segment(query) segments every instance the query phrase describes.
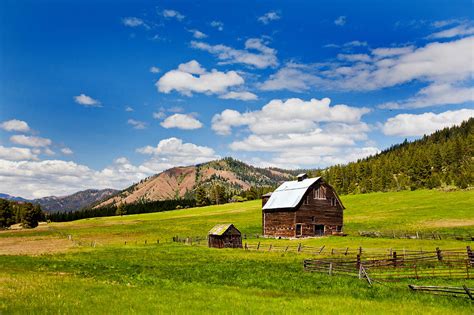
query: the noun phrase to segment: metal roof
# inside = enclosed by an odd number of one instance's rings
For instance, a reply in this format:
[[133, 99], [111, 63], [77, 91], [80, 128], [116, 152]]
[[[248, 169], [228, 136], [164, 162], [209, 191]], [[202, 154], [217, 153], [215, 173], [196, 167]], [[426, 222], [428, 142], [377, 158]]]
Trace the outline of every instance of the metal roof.
[[210, 235], [215, 235], [220, 236], [224, 234], [233, 224], [218, 224], [212, 228], [208, 233]]
[[285, 182], [281, 185], [274, 191], [269, 199], [262, 209], [266, 210], [269, 209], [292, 208], [296, 207], [299, 203], [310, 186], [317, 182], [322, 177], [317, 177], [313, 178], [307, 178], [303, 180], [299, 181], [289, 181]]

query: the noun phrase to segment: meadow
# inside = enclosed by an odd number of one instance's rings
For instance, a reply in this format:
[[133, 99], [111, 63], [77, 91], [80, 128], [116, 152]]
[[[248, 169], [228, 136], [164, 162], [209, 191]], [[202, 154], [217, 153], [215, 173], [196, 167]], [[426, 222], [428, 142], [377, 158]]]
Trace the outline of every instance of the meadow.
[[328, 248], [353, 248], [361, 246], [366, 250], [405, 249], [463, 248], [473, 243], [449, 238], [439, 240], [374, 238], [360, 237], [358, 231], [383, 231], [387, 232], [424, 231], [474, 233], [474, 190], [446, 192], [431, 190], [410, 192], [382, 193], [341, 196], [346, 209], [344, 215], [346, 237], [327, 237], [298, 240], [283, 240], [257, 238], [256, 234], [261, 233], [261, 201], [255, 201], [140, 215], [88, 219], [64, 223], [52, 223], [32, 230], [0, 231], [0, 313], [92, 313], [96, 314], [125, 313], [296, 313], [306, 312], [325, 314], [345, 313], [368, 314], [392, 313], [473, 314], [472, 304], [467, 298], [441, 297], [409, 291], [407, 284], [435, 284], [474, 287], [474, 280], [413, 279], [379, 284], [369, 287], [367, 283], [356, 278], [303, 272], [302, 259], [312, 256], [307, 253], [252, 251], [236, 249], [210, 249], [202, 245], [187, 245], [170, 241], [173, 236], [205, 236], [210, 228], [216, 223], [234, 223], [248, 238], [243, 242], [282, 245], [324, 246]]

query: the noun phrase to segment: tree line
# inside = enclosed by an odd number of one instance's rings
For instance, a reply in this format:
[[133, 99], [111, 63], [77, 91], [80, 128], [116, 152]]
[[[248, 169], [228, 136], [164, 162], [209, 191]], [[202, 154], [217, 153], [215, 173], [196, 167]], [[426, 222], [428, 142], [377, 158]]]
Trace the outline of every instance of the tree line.
[[130, 204], [110, 205], [98, 208], [86, 208], [81, 210], [70, 212], [63, 212], [51, 213], [47, 215], [47, 219], [54, 222], [64, 222], [87, 218], [113, 216], [117, 215], [134, 214], [168, 211], [178, 209], [194, 207], [196, 204], [195, 200], [191, 199], [176, 199], [174, 200], [164, 200], [141, 202]]
[[5, 228], [9, 227], [14, 224], [21, 223], [23, 228], [33, 228], [37, 226], [39, 221], [44, 221], [45, 215], [41, 209], [41, 206], [38, 204], [19, 202], [0, 199], [0, 228]]

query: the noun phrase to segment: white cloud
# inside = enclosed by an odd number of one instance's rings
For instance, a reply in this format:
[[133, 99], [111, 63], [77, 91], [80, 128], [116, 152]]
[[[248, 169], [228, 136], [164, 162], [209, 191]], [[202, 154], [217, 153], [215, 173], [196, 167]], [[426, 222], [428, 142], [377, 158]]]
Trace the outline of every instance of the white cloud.
[[258, 20], [260, 22], [264, 24], [268, 24], [272, 21], [275, 21], [280, 19], [281, 18], [278, 14], [278, 13], [274, 11], [270, 11], [264, 14], [264, 15], [259, 17]]
[[122, 23], [126, 26], [131, 27], [146, 26], [145, 22], [141, 19], [136, 17], [127, 17], [122, 19]]
[[313, 167], [334, 164], [374, 152], [374, 147], [365, 151], [359, 142], [364, 142], [368, 140], [367, 133], [371, 130], [370, 126], [360, 120], [370, 110], [366, 108], [360, 108], [343, 105], [330, 106], [330, 100], [326, 98], [321, 100], [313, 99], [306, 101], [295, 98], [284, 101], [280, 100], [272, 100], [260, 110], [243, 112], [227, 109], [214, 116], [212, 120], [212, 129], [219, 135], [229, 135], [236, 129], [237, 133], [244, 136], [240, 139], [234, 139], [229, 146], [233, 151], [242, 152], [266, 152], [272, 155], [266, 161], [273, 165], [287, 165], [284, 167]]
[[223, 31], [224, 25], [221, 21], [213, 21], [209, 24], [213, 27], [219, 30], [219, 31]]
[[[313, 99], [306, 101], [297, 98], [294, 98], [284, 101], [276, 99], [263, 106], [261, 110], [250, 112], [241, 113], [237, 111], [227, 109], [220, 114], [216, 114], [212, 120], [212, 129], [218, 133], [223, 135], [230, 134], [232, 127], [235, 127], [247, 125], [251, 131], [257, 134], [296, 132], [298, 129], [306, 132], [308, 127], [315, 127], [314, 123], [323, 122], [337, 122], [354, 123], [358, 122], [363, 115], [370, 111], [366, 108], [360, 108], [341, 105], [330, 106], [330, 99], [326, 98], [321, 100]], [[306, 125], [302, 125], [305, 121]], [[266, 129], [267, 125], [270, 129]]]
[[187, 30], [192, 34], [194, 38], [199, 39], [207, 38], [208, 36], [204, 33], [196, 29], [190, 29], [192, 30]]
[[151, 66], [149, 70], [150, 72], [155, 74], [161, 72], [160, 68], [159, 68], [155, 66]]
[[440, 84], [432, 84], [422, 89], [414, 96], [402, 101], [385, 103], [378, 106], [379, 108], [386, 109], [418, 108], [454, 104], [462, 104], [470, 101], [474, 101], [474, 87], [460, 87], [454, 86], [448, 83], [442, 83]]
[[175, 10], [167, 9], [166, 9], [162, 11], [162, 15], [166, 18], [174, 18], [178, 20], [179, 21], [181, 21], [186, 17], [179, 12]]
[[7, 121], [0, 123], [0, 129], [2, 129], [6, 131], [26, 132], [30, 131], [30, 127], [28, 126], [27, 122], [15, 119]]
[[31, 149], [27, 148], [11, 147], [5, 147], [0, 145], [0, 162], [2, 159], [11, 161], [28, 160], [37, 160], [38, 158], [37, 154], [33, 153]]
[[175, 114], [168, 117], [162, 122], [161, 121], [161, 126], [168, 129], [171, 128], [175, 128], [187, 130], [192, 130], [201, 128], [203, 126], [201, 122], [190, 115], [182, 114]]
[[81, 95], [75, 96], [74, 97], [75, 102], [81, 105], [83, 105], [87, 107], [100, 107], [101, 105], [101, 104], [98, 100], [94, 99], [93, 98], [82, 93]]
[[221, 72], [214, 69], [209, 72], [202, 68], [198, 62], [194, 60], [187, 63], [179, 65], [178, 69], [169, 71], [162, 76], [155, 84], [159, 92], [168, 93], [174, 90], [184, 95], [191, 96], [193, 92], [211, 94], [221, 94], [226, 92], [229, 87], [241, 85], [244, 83], [244, 79], [235, 71]]
[[143, 164], [145, 167], [153, 169], [167, 169], [171, 167], [193, 165], [213, 160], [220, 158], [214, 151], [212, 148], [204, 146], [199, 146], [192, 143], [184, 143], [181, 139], [172, 137], [174, 138], [165, 139], [161, 140], [156, 147], [148, 146], [137, 149], [137, 152], [143, 154], [150, 155], [153, 157]]
[[[447, 42], [434, 42], [418, 48], [407, 46], [373, 49], [370, 55], [358, 54], [339, 54], [339, 61], [304, 65], [292, 63], [288, 63], [265, 81], [257, 86], [263, 90], [281, 90], [285, 89], [298, 92], [314, 88], [328, 90], [345, 90], [368, 91], [391, 87], [412, 82], [419, 82], [427, 84], [426, 89], [420, 91], [415, 98], [422, 97], [429, 92], [448, 86], [455, 87], [463, 96], [449, 98], [451, 103], [454, 98], [464, 102], [468, 97], [470, 82], [474, 73], [474, 64], [472, 60], [472, 52], [474, 48], [474, 37], [470, 37]], [[435, 101], [436, 104], [441, 105], [441, 101]], [[407, 100], [408, 104], [414, 100]]]
[[44, 148], [43, 150], [44, 154], [51, 156], [55, 155], [56, 153], [52, 150], [49, 148]]
[[134, 119], [128, 119], [127, 124], [131, 125], [134, 129], [143, 130], [141, 129], [146, 129], [147, 125], [145, 122], [136, 120]]
[[66, 147], [65, 147], [61, 149], [61, 152], [66, 155], [72, 155], [73, 153], [73, 152], [70, 148]]
[[134, 110], [132, 107], [128, 106], [125, 108], [126, 113], [127, 112], [133, 112]]
[[237, 91], [232, 91], [230, 92], [229, 92], [220, 96], [219, 97], [219, 98], [224, 99], [233, 99], [247, 101], [253, 100], [257, 100], [258, 98], [258, 96], [253, 93], [246, 91], [241, 91], [235, 92]]
[[10, 137], [10, 141], [13, 143], [26, 146], [33, 147], [46, 147], [52, 144], [52, 142], [50, 139], [38, 137], [21, 135], [14, 135]]
[[449, 38], [465, 36], [473, 35], [474, 33], [474, 27], [468, 24], [462, 24], [448, 29], [433, 33], [426, 38], [431, 39], [436, 39]]
[[245, 41], [245, 49], [241, 50], [235, 49], [221, 44], [217, 45], [210, 45], [203, 42], [191, 41], [191, 47], [209, 52], [210, 53], [217, 56], [218, 59], [221, 60], [219, 64], [234, 64], [239, 63], [261, 69], [269, 67], [274, 67], [278, 65], [278, 60], [276, 56], [277, 51], [267, 46], [261, 39], [256, 38], [252, 38]]
[[462, 110], [448, 111], [437, 114], [430, 112], [419, 114], [400, 114], [387, 120], [382, 127], [382, 130], [385, 135], [400, 136], [420, 136], [432, 133], [437, 130], [459, 124], [463, 121], [468, 119], [474, 116], [474, 109], [460, 109]]
[[[4, 154], [0, 146], [0, 191], [13, 195], [29, 198], [35, 198], [53, 195], [59, 196], [73, 193], [83, 189], [95, 188], [99, 189], [108, 188], [122, 189], [149, 176], [173, 167], [200, 163], [219, 158], [212, 148], [184, 142], [178, 138], [162, 139], [156, 147], [147, 146], [136, 150], [141, 153], [151, 155], [151, 158], [138, 165], [133, 165], [126, 157], [120, 157], [114, 160], [112, 164], [101, 170], [94, 170], [86, 166], [70, 161], [57, 160], [27, 161], [26, 158], [35, 159], [34, 155], [20, 151], [14, 155], [11, 151]], [[11, 158], [23, 159], [20, 161], [11, 161], [4, 159], [6, 154]]]
[[346, 16], [339, 16], [338, 18], [334, 20], [334, 24], [340, 26], [342, 26], [346, 24]]

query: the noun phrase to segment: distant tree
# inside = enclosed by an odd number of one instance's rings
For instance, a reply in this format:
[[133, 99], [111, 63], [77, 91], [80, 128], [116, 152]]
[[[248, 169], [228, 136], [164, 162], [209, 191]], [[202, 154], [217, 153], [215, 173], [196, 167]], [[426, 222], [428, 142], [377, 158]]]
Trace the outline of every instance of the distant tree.
[[0, 228], [10, 227], [9, 226], [14, 223], [13, 213], [12, 208], [11, 202], [8, 201], [3, 199], [0, 199]]
[[44, 219], [44, 215], [41, 209], [40, 205], [36, 204], [37, 205], [34, 205], [30, 203], [26, 203], [23, 207], [21, 223], [24, 228], [33, 228], [37, 227], [39, 222]]
[[200, 186], [196, 189], [195, 195], [196, 205], [199, 206], [205, 206], [209, 204], [209, 199], [208, 201], [207, 193], [204, 187]]
[[120, 216], [126, 215], [127, 213], [127, 211], [124, 204], [119, 204], [121, 205], [118, 205], [116, 210], [115, 215]]

